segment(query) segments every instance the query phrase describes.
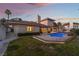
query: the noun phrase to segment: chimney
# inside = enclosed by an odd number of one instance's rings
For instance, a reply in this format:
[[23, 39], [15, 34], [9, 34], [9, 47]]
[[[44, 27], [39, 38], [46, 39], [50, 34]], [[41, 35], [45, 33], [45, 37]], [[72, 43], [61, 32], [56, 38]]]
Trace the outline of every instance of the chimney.
[[41, 16], [39, 15], [38, 15], [38, 22], [39, 24], [41, 20]]

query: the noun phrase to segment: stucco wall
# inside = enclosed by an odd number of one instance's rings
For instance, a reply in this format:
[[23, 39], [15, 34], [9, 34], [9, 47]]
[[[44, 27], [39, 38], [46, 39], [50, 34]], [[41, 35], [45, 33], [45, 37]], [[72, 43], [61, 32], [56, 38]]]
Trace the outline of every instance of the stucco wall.
[[0, 40], [4, 40], [6, 37], [6, 28], [2, 25], [0, 25]]
[[53, 26], [53, 22], [55, 21], [48, 21], [48, 24], [49, 26]]
[[24, 25], [15, 25], [14, 28], [14, 32], [17, 33], [25, 33], [26, 31], [26, 26]]
[[39, 32], [40, 30], [40, 28], [38, 27], [34, 27], [34, 32]]
[[48, 20], [44, 20], [46, 21], [42, 21], [39, 23], [46, 25], [48, 25]]
[[[25, 25], [15, 25], [14, 28], [14, 32], [17, 33], [25, 33], [30, 31], [27, 31], [27, 26]], [[33, 28], [31, 29], [34, 29], [30, 32], [39, 32], [39, 27], [33, 26], [32, 25]]]
[[52, 26], [54, 21], [46, 20], [45, 21], [41, 21], [40, 23], [46, 25]]
[[[36, 26], [28, 26], [26, 28], [26, 33], [27, 32], [39, 32], [40, 30], [40, 28]], [[31, 31], [28, 31], [28, 29], [27, 31], [28, 27], [31, 27]]]

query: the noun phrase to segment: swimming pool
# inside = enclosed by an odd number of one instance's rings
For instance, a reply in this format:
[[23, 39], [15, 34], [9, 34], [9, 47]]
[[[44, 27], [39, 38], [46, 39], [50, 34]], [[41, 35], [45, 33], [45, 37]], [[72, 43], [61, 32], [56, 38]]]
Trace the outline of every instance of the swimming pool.
[[61, 32], [56, 32], [58, 33], [54, 33], [48, 34], [48, 36], [55, 37], [64, 37], [65, 35], [65, 33]]

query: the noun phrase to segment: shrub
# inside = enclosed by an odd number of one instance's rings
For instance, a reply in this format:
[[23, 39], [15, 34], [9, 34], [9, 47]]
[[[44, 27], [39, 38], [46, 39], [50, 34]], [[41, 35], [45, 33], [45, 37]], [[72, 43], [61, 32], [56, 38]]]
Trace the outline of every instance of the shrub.
[[79, 29], [71, 29], [71, 32], [73, 32], [77, 35], [79, 35]]
[[24, 36], [35, 35], [40, 35], [40, 33], [38, 32], [30, 32], [28, 33], [19, 33], [16, 35], [20, 36]]
[[71, 36], [75, 35], [71, 32], [67, 34], [69, 35], [67, 36]]
[[78, 36], [79, 34], [79, 29], [76, 29], [75, 32]]

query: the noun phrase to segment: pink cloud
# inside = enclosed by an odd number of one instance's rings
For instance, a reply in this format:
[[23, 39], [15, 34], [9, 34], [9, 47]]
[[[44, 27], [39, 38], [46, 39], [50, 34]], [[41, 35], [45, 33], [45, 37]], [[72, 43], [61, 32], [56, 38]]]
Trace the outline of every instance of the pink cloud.
[[28, 3], [34, 6], [36, 6], [40, 7], [48, 5], [48, 3]]
[[13, 15], [21, 15], [26, 13], [27, 14], [32, 13], [34, 9], [44, 6], [47, 6], [49, 4], [45, 3], [0, 3], [0, 16], [1, 16], [5, 15], [4, 11], [7, 9], [11, 10]]

